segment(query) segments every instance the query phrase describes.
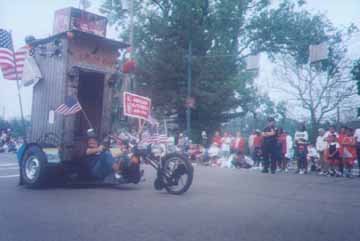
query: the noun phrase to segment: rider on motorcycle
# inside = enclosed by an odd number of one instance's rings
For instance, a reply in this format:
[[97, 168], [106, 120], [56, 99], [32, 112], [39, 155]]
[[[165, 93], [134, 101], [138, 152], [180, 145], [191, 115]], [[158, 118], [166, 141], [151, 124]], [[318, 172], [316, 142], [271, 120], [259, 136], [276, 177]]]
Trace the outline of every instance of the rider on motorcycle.
[[103, 180], [108, 177], [111, 179], [112, 177], [120, 178], [119, 174], [123, 174], [123, 171], [132, 163], [127, 155], [127, 145], [125, 144], [121, 146], [121, 152], [118, 156], [114, 157], [112, 155], [104, 146], [99, 143], [94, 134], [90, 133], [87, 138], [85, 142], [81, 142], [76, 144], [74, 154], [78, 160], [82, 161], [90, 176], [94, 178], [99, 180]]

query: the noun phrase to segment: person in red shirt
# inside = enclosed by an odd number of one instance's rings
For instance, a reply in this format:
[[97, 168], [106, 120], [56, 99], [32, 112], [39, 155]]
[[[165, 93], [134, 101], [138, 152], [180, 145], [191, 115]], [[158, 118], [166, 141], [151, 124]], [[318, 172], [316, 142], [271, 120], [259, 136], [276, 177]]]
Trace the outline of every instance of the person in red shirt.
[[280, 128], [278, 129], [278, 133], [279, 153], [279, 161], [278, 165], [281, 170], [285, 170], [287, 167], [287, 161], [285, 157], [285, 155], [287, 151], [287, 145], [286, 141], [287, 137], [286, 133], [284, 132], [282, 128]]
[[325, 155], [330, 167], [330, 175], [333, 176], [341, 176], [341, 172], [338, 170], [340, 157], [339, 152], [340, 146], [337, 140], [336, 135], [332, 134], [334, 135], [329, 135], [328, 140], [329, 143], [325, 152]]
[[212, 143], [218, 145], [216, 146], [221, 147], [222, 143], [222, 138], [219, 131], [216, 131], [214, 136], [212, 140]]
[[262, 156], [262, 146], [263, 138], [261, 134], [260, 130], [256, 130], [253, 142], [253, 149], [254, 147], [253, 155], [254, 165], [255, 167], [259, 167], [261, 162]]
[[236, 136], [232, 143], [232, 149], [235, 153], [239, 153], [244, 154], [245, 150], [245, 147], [246, 143], [244, 138], [242, 137], [240, 132], [238, 132], [237, 131]]
[[236, 156], [235, 160], [232, 161], [232, 164], [236, 167], [245, 167], [246, 161], [245, 163], [245, 158], [244, 153], [245, 155], [245, 150], [246, 142], [244, 138], [242, 137], [240, 132], [238, 132], [237, 131], [236, 136], [232, 143], [231, 147], [232, 151], [236, 154]]
[[342, 175], [344, 172], [344, 160], [343, 156], [344, 148], [344, 139], [346, 138], [347, 134], [347, 128], [345, 127], [341, 127], [339, 132], [338, 141], [340, 145], [339, 154], [339, 164], [338, 162], [339, 169]]
[[342, 154], [342, 158], [345, 170], [344, 171], [346, 177], [352, 177], [352, 172], [353, 166], [357, 157], [356, 149], [355, 144], [355, 140], [353, 136], [353, 132], [354, 132], [351, 128], [347, 128], [345, 132], [347, 134], [343, 136], [341, 144]]

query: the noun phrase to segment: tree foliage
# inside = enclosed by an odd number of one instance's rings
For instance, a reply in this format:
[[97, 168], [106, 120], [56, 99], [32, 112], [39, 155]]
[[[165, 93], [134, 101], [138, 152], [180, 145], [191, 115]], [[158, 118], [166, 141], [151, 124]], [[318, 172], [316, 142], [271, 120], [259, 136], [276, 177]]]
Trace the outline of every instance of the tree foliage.
[[[324, 120], [329, 120], [336, 112], [336, 111], [342, 104], [356, 93], [356, 86], [350, 75], [350, 70], [351, 62], [346, 55], [347, 52], [346, 45], [343, 41], [344, 37], [344, 33], [338, 32], [334, 35], [329, 35], [330, 49], [328, 59], [319, 63], [311, 64], [297, 64], [296, 59], [288, 55], [278, 56], [277, 65], [275, 71], [275, 75], [282, 86], [275, 87], [287, 95], [287, 97], [292, 105], [297, 106], [301, 106], [301, 109], [305, 110], [310, 120], [312, 130], [312, 136], [316, 136], [317, 129]], [[349, 34], [348, 30], [345, 35]]]
[[[244, 59], [249, 55], [264, 52], [272, 56], [278, 53], [286, 53], [292, 55], [300, 64], [308, 59], [308, 45], [317, 43], [327, 39], [326, 31], [332, 26], [320, 15], [313, 15], [302, 9], [303, 1], [284, 1], [276, 8], [271, 7], [269, 0], [244, 0], [240, 1], [228, 0], [195, 0], [191, 1], [177, 0], [145, 0], [135, 1], [135, 47], [134, 51], [138, 64], [136, 75], [138, 91], [151, 97], [156, 108], [164, 115], [175, 112], [179, 114], [178, 123], [183, 130], [185, 122], [185, 107], [188, 54], [189, 43], [192, 43], [192, 95], [195, 99], [196, 105], [192, 112], [192, 128], [199, 131], [204, 130], [213, 131], [223, 123], [239, 116], [243, 116], [250, 111], [255, 112], [254, 103], [259, 102], [258, 94], [253, 84], [256, 73], [246, 71]], [[127, 39], [128, 29], [125, 24], [127, 13], [121, 10], [121, 0], [105, 0], [101, 10], [109, 17], [111, 23], [115, 25], [119, 30], [124, 30], [121, 36]]]
[[[24, 126], [21, 120], [22, 119], [17, 119], [15, 118], [7, 121], [1, 118], [0, 119], [0, 130], [5, 129], [3, 130], [11, 129], [12, 134], [16, 137], [25, 137], [26, 135], [26, 131], [24, 130]], [[25, 120], [25, 128], [28, 129], [29, 129], [30, 125], [30, 121], [29, 120]]]

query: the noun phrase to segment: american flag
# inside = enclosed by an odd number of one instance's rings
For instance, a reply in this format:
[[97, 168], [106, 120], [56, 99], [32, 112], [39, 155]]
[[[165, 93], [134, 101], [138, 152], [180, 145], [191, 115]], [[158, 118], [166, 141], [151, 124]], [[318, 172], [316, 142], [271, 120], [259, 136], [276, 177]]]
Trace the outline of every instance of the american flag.
[[168, 144], [169, 142], [169, 137], [168, 139], [167, 135], [158, 134], [156, 133], [151, 135], [149, 132], [144, 132], [141, 139], [140, 144], [144, 145], [153, 144]]
[[2, 72], [5, 79], [12, 80], [21, 80], [25, 61], [27, 56], [29, 52], [29, 47], [26, 46], [21, 48], [14, 53], [11, 35], [7, 30], [0, 29], [0, 67]]
[[65, 103], [60, 105], [55, 111], [57, 113], [65, 115], [65, 116], [74, 114], [80, 111], [82, 108], [80, 104], [76, 98], [72, 96], [66, 96], [65, 99]]

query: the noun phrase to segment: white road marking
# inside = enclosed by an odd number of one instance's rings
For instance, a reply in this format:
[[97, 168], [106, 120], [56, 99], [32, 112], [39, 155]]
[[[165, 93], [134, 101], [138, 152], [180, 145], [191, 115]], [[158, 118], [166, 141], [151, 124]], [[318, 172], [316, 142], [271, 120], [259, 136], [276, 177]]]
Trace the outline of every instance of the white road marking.
[[3, 167], [15, 166], [19, 166], [18, 165], [17, 163], [3, 163], [5, 164], [0, 164], [0, 168]]
[[18, 173], [17, 175], [8, 175], [0, 176], [0, 178], [10, 178], [19, 177]]
[[17, 170], [20, 168], [15, 166], [14, 166], [11, 166], [7, 167], [0, 167], [0, 171], [5, 170]]

